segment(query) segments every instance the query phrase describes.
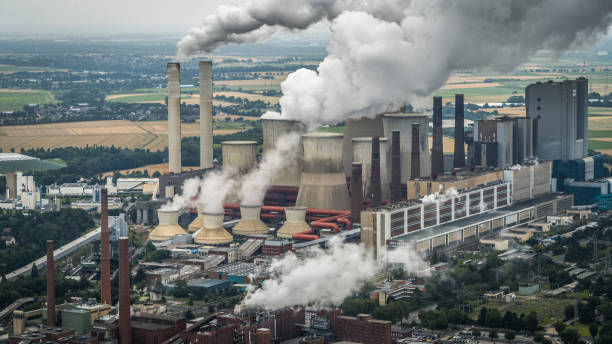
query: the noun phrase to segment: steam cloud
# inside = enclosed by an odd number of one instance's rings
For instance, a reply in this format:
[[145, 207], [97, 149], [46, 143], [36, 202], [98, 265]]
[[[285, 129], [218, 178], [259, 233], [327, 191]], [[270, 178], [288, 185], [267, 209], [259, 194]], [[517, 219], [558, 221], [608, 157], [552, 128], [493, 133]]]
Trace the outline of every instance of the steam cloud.
[[283, 93], [280, 102], [283, 117], [300, 120], [308, 124], [336, 123], [354, 116], [370, 116], [397, 108], [407, 102], [429, 95], [444, 84], [454, 71], [468, 69], [492, 69], [502, 72], [509, 72], [525, 62], [539, 50], [546, 49], [561, 53], [580, 44], [590, 43], [606, 32], [611, 23], [612, 1], [606, 0], [462, 0], [391, 0], [381, 1], [319, 0], [250, 0], [244, 7], [221, 6], [214, 15], [206, 17], [201, 28], [192, 29], [178, 44], [178, 56], [187, 56], [202, 52], [210, 52], [223, 44], [263, 41], [279, 28], [302, 30], [317, 22], [330, 21], [331, 35], [328, 46], [328, 55], [315, 71], [302, 69], [290, 74], [281, 86]]
[[[262, 307], [269, 310], [274, 310], [296, 305], [311, 305], [321, 308], [339, 304], [358, 290], [363, 282], [370, 280], [380, 273], [384, 267], [379, 264], [372, 255], [361, 245], [344, 243], [340, 238], [334, 237], [329, 242], [329, 248], [324, 250], [316, 246], [309, 249], [307, 258], [301, 261], [292, 252], [272, 263], [271, 268], [272, 277], [264, 281], [260, 289], [250, 289], [245, 299], [245, 305], [249, 307]], [[408, 273], [423, 274], [427, 265], [413, 249], [402, 248], [392, 251], [389, 255], [389, 262], [404, 263], [404, 268]]]

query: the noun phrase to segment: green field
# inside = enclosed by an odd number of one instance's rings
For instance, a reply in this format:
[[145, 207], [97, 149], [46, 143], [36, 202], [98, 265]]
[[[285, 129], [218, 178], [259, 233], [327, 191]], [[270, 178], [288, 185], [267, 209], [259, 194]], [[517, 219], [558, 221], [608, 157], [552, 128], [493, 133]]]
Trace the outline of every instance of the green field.
[[589, 149], [596, 150], [596, 151], [601, 150], [611, 150], [612, 148], [612, 142], [608, 142], [593, 140], [589, 140]]
[[612, 130], [589, 130], [588, 133], [588, 137], [591, 138], [612, 138]]
[[538, 319], [541, 326], [545, 326], [558, 320], [564, 320], [564, 310], [566, 306], [575, 304], [575, 300], [563, 299], [539, 299], [529, 300], [521, 299], [520, 303], [506, 304], [500, 304], [496, 302], [489, 302], [474, 308], [472, 316], [475, 320], [478, 317], [481, 307], [498, 309], [503, 317], [504, 313], [508, 311], [514, 312], [518, 315], [524, 314], [526, 315], [534, 311], [538, 314]]
[[132, 95], [128, 95], [111, 99], [107, 99], [108, 102], [117, 102], [130, 103], [147, 102], [160, 101], [164, 101], [166, 97], [166, 93], [149, 93], [151, 94]]
[[280, 85], [281, 84], [268, 84], [266, 85], [247, 85], [233, 86], [235, 85], [228, 86], [224, 85], [219, 87], [223, 87], [226, 90], [231, 90], [238, 91], [243, 90], [248, 91], [269, 90], [274, 90], [279, 91], [281, 90]]
[[34, 90], [32, 91], [28, 91], [0, 92], [0, 111], [16, 111], [23, 110], [23, 106], [34, 103], [39, 104], [58, 103], [50, 91]]
[[344, 133], [345, 126], [327, 126], [325, 127], [320, 127], [317, 131], [321, 132], [338, 133]]
[[6, 65], [0, 64], [0, 73], [4, 73], [25, 72], [29, 72], [50, 71], [54, 71], [65, 70], [63, 69], [59, 69], [51, 67], [46, 67], [24, 66], [20, 66]]

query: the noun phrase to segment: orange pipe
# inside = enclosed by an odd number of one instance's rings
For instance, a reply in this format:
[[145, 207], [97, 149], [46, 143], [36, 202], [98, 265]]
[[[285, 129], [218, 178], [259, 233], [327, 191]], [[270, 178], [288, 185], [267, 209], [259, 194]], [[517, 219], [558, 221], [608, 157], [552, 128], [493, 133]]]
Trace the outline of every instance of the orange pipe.
[[318, 222], [311, 222], [310, 225], [311, 227], [318, 228], [323, 228], [332, 229], [335, 233], [339, 232], [339, 227], [336, 223]]
[[337, 222], [345, 225], [346, 230], [347, 230], [351, 229], [352, 225], [352, 223], [349, 218], [344, 217], [342, 217], [337, 219]]
[[350, 214], [350, 211], [342, 210], [323, 209], [309, 208], [307, 210], [307, 214], [316, 215], [337, 215]]
[[292, 237], [293, 239], [310, 241], [313, 240], [319, 239], [319, 236], [312, 234], [314, 230], [310, 229], [305, 231], [296, 233], [292, 235]]

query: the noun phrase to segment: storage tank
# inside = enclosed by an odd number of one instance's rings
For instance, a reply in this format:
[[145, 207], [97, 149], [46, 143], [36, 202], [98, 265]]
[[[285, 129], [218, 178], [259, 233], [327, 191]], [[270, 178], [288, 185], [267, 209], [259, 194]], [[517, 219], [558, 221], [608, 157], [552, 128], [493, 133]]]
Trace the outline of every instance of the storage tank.
[[256, 141], [225, 141], [221, 143], [223, 162], [223, 166], [227, 166], [232, 167], [238, 170], [240, 174], [245, 174], [256, 165], [257, 143]]
[[241, 220], [234, 226], [232, 230], [233, 234], [238, 235], [251, 235], [268, 234], [269, 230], [268, 226], [263, 223], [260, 218], [261, 210], [261, 205], [240, 205], [241, 215]]
[[233, 235], [223, 228], [224, 212], [202, 212], [200, 216], [201, 216], [205, 225], [194, 237], [194, 242], [199, 244], [212, 245], [219, 245], [228, 244], [233, 241]]
[[312, 229], [305, 221], [305, 217], [307, 208], [302, 206], [293, 206], [291, 207], [285, 207], [286, 222], [283, 225], [277, 232], [277, 237], [282, 238], [292, 238], [293, 234], [294, 234]]
[[303, 206], [310, 208], [317, 208], [343, 210], [350, 210], [350, 201], [346, 179], [344, 172], [342, 154], [342, 145], [343, 135], [335, 133], [309, 133], [302, 135], [302, 139], [304, 151], [304, 162], [296, 205]]
[[153, 241], [166, 241], [172, 239], [175, 235], [184, 234], [188, 233], [178, 224], [179, 210], [164, 210], [160, 209], [157, 210], [159, 222], [159, 224], [150, 234], [149, 238]]
[[[281, 140], [283, 136], [291, 132], [304, 133], [305, 129], [304, 125], [300, 122], [292, 120], [278, 119], [270, 119], [262, 118], [263, 136], [263, 155], [274, 148], [278, 144], [282, 144]], [[300, 141], [296, 156], [287, 157], [288, 161], [284, 168], [274, 177], [271, 185], [278, 186], [290, 186], [295, 187], [299, 186], [300, 180], [300, 176], [302, 169], [303, 147]]]
[[[372, 137], [357, 137], [352, 139], [353, 146], [352, 150], [353, 154], [352, 159], [355, 162], [360, 162], [362, 165], [362, 189], [364, 198], [372, 194], [371, 185], [371, 171], [372, 141]], [[387, 138], [379, 138], [380, 146], [380, 156], [381, 166], [380, 164], [382, 199], [387, 201], [390, 197], [390, 193], [389, 174], [387, 170], [388, 165], [382, 162], [387, 162], [388, 142]]]

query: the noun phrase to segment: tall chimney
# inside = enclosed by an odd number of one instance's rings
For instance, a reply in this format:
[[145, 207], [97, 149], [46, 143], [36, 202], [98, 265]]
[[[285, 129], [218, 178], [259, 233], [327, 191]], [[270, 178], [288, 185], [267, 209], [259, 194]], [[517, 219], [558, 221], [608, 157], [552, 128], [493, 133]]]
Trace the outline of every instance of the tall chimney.
[[181, 173], [181, 130], [180, 107], [180, 63], [168, 63], [167, 67], [168, 71], [168, 142], [169, 164], [169, 172], [174, 173]]
[[380, 152], [380, 147], [379, 136], [372, 137], [372, 145], [371, 168], [371, 181], [372, 199], [371, 206], [374, 207], [381, 205], [381, 197], [382, 192], [381, 187]]
[[419, 123], [412, 123], [412, 131], [411, 135], [412, 139], [411, 146], [411, 178], [412, 180], [420, 178], [420, 158], [419, 127]]
[[458, 168], [465, 167], [464, 134], [464, 94], [455, 94], [455, 129], [454, 150], [454, 154], [453, 167]]
[[54, 252], [52, 240], [47, 240], [46, 242], [47, 274], [47, 327], [56, 327], [55, 310], [55, 273], [53, 252]]
[[351, 187], [351, 221], [354, 223], [360, 223], [360, 213], [362, 209], [363, 205], [362, 168], [362, 163], [358, 162], [352, 162]]
[[200, 100], [200, 169], [213, 168], [213, 145], [212, 114], [212, 97], [213, 93], [212, 82], [212, 61], [199, 61], [199, 68]]
[[442, 97], [433, 97], [433, 136], [432, 159], [432, 170], [431, 175], [435, 178], [443, 172], [443, 141], [442, 118]]
[[126, 236], [119, 238], [119, 316], [119, 320], [120, 344], [131, 343], [131, 328], [130, 295], [130, 279], [129, 256], [129, 240]]
[[400, 132], [401, 131], [397, 130], [392, 131], [391, 164], [391, 202], [394, 203], [401, 201], [401, 157], [400, 136]]
[[101, 303], [111, 305], [111, 288], [110, 265], [109, 233], [108, 220], [108, 203], [107, 190], [104, 186], [101, 190], [101, 239], [100, 248], [101, 252], [100, 273], [101, 295]]

